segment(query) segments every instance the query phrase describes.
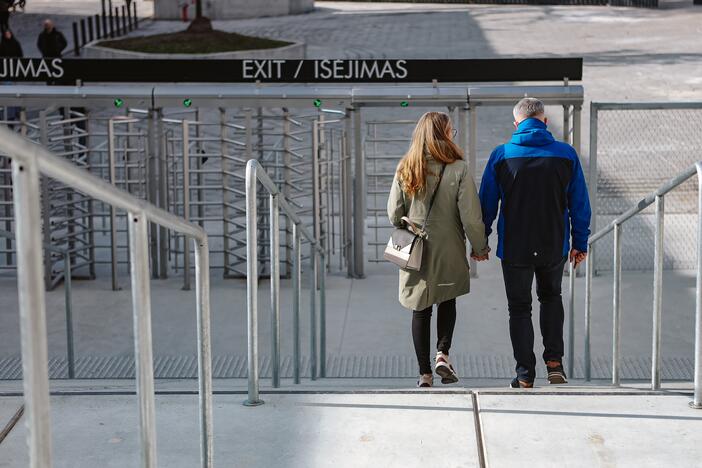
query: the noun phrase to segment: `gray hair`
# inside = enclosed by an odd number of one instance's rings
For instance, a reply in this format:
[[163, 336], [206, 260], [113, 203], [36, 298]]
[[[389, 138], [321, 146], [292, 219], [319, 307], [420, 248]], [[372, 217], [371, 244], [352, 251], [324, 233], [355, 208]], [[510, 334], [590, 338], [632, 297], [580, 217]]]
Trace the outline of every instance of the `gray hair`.
[[520, 100], [513, 108], [513, 114], [516, 121], [520, 121], [529, 118], [538, 116], [544, 114], [545, 110], [543, 102], [535, 98], [529, 98], [527, 97]]

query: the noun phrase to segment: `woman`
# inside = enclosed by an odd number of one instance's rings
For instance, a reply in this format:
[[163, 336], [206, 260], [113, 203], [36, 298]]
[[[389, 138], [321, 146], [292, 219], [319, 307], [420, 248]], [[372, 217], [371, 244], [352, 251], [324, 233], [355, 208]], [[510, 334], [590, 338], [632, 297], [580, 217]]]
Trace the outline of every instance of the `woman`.
[[402, 305], [413, 310], [412, 333], [420, 374], [417, 386], [432, 387], [433, 377], [430, 361], [430, 332], [432, 305], [438, 304], [437, 321], [438, 349], [435, 359], [435, 369], [444, 384], [457, 382], [458, 378], [449, 360], [449, 353], [456, 317], [456, 298], [469, 292], [469, 265], [467, 260], [465, 238], [470, 241], [475, 257], [486, 258], [488, 249], [479, 200], [473, 179], [460, 149], [451, 139], [455, 134], [448, 114], [430, 111], [421, 117], [414, 131], [409, 150], [399, 163], [392, 186], [387, 207], [390, 220], [395, 227], [403, 227], [402, 217], [407, 216], [415, 226], [421, 227], [435, 191], [436, 195], [425, 226], [427, 237], [420, 271], [400, 270], [399, 300]]

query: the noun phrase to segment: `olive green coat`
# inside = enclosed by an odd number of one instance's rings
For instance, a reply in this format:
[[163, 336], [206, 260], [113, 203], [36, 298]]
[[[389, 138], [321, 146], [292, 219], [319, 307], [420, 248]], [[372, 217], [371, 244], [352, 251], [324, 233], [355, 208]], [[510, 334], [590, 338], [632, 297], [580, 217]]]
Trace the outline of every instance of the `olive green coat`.
[[[487, 245], [480, 204], [475, 184], [465, 161], [460, 160], [447, 165], [426, 225], [427, 238], [424, 243], [421, 271], [399, 270], [399, 301], [403, 306], [413, 310], [422, 310], [428, 307], [468, 293], [470, 288], [469, 266], [466, 249], [466, 236], [476, 254], [483, 254], [487, 249]], [[397, 227], [403, 226], [402, 216], [407, 216], [416, 226], [421, 227], [432, 195], [436, 187], [442, 164], [427, 156], [429, 160], [427, 187], [412, 199], [403, 192], [401, 184], [396, 175], [392, 185], [387, 206], [388, 215], [392, 224]]]

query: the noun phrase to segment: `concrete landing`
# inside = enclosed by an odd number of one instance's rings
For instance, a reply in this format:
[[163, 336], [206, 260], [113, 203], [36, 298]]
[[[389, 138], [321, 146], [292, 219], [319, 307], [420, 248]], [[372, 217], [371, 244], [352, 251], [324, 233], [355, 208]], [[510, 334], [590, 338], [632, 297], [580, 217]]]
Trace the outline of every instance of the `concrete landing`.
[[[702, 411], [689, 409], [687, 389], [679, 388], [654, 393], [632, 387], [616, 389], [584, 386], [538, 388], [532, 391], [511, 390], [503, 387], [475, 389], [437, 387], [426, 393], [415, 388], [329, 393], [329, 388], [311, 386], [301, 392], [261, 393], [266, 404], [253, 408], [242, 406], [243, 393], [218, 394], [214, 395], [215, 467], [272, 467], [481, 467], [479, 453], [483, 454], [490, 468], [525, 466], [554, 467], [623, 467], [700, 466], [702, 450], [698, 435], [702, 432]], [[138, 467], [137, 396], [115, 393], [98, 395], [52, 395], [54, 467], [98, 467]], [[159, 395], [156, 400], [159, 467], [198, 467], [197, 395]], [[26, 428], [21, 420], [0, 445], [0, 467], [27, 467]], [[20, 402], [19, 397], [0, 397], [0, 414], [5, 424]], [[478, 399], [478, 412], [473, 406], [473, 393]], [[476, 420], [483, 436], [477, 437]]]

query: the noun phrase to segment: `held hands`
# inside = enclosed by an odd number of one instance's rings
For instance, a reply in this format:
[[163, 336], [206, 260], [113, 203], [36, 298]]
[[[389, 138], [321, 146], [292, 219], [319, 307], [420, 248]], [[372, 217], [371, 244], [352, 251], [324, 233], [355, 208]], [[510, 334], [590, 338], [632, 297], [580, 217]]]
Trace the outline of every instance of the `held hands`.
[[472, 260], [479, 261], [485, 261], [489, 259], [489, 253], [491, 250], [489, 246], [488, 246], [486, 251], [484, 255], [478, 255], [473, 251], [470, 256]]
[[581, 262], [585, 260], [587, 256], [587, 252], [582, 252], [575, 249], [571, 249], [569, 256], [569, 261], [574, 264], [574, 268], [578, 266]]

